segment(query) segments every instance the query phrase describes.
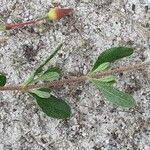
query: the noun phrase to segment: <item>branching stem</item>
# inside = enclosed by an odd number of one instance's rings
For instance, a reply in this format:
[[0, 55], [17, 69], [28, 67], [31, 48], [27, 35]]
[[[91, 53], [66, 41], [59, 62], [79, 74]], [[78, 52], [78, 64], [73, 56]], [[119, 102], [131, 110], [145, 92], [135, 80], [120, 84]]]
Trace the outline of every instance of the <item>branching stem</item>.
[[0, 87], [0, 91], [20, 91], [27, 92], [31, 90], [32, 89], [46, 87], [44, 88], [48, 87], [47, 88], [49, 87], [54, 88], [60, 87], [64, 85], [69, 84], [79, 83], [83, 81], [88, 80], [88, 78], [99, 78], [111, 75], [120, 73], [132, 70], [141, 69], [142, 69], [150, 65], [150, 62], [146, 62], [146, 63], [131, 65], [125, 66], [127, 67], [118, 68], [111, 70], [100, 72], [96, 74], [88, 76], [82, 76], [71, 79], [65, 79], [53, 81], [44, 83], [28, 85], [27, 86], [15, 85], [7, 85], [3, 87]]

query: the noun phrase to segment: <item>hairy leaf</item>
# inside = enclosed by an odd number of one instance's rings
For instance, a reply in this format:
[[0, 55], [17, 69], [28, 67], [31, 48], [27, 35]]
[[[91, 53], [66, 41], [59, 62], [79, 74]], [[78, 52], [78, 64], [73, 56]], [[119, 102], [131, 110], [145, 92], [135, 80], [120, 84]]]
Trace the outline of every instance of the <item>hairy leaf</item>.
[[128, 94], [125, 93], [116, 89], [112, 86], [106, 83], [103, 83], [96, 80], [91, 81], [97, 86], [97, 88], [101, 90], [103, 94], [106, 98], [108, 101], [117, 106], [125, 107], [130, 108], [132, 108], [136, 106], [135, 99], [134, 101], [133, 97]]
[[0, 86], [4, 86], [6, 83], [6, 76], [2, 74], [0, 74]]
[[65, 119], [69, 117], [70, 117], [71, 111], [70, 106], [63, 100], [52, 95], [48, 98], [41, 98], [36, 95], [37, 94], [29, 93], [36, 99], [37, 103], [44, 113], [48, 115], [50, 117], [60, 119]]
[[59, 74], [56, 72], [47, 72], [47, 73], [41, 76], [40, 79], [44, 81], [48, 81], [57, 80], [59, 78]]
[[97, 81], [104, 82], [109, 82], [107, 83], [112, 82], [116, 81], [115, 80], [115, 76], [111, 75], [112, 76], [108, 76], [101, 78], [97, 79]]
[[92, 72], [92, 74], [95, 73], [106, 70], [106, 69], [110, 67], [110, 63], [109, 62], [105, 62], [101, 64]]
[[39, 78], [39, 80], [47, 81], [58, 80], [60, 72], [59, 68], [55, 67], [51, 68], [50, 68], [42, 74]]
[[124, 47], [115, 47], [108, 49], [101, 53], [96, 62], [94, 65], [94, 68], [93, 66], [92, 71], [96, 70], [99, 66], [105, 62], [114, 62], [114, 61], [130, 55], [133, 53], [133, 49], [132, 48]]
[[39, 97], [44, 98], [49, 98], [51, 95], [51, 90], [48, 88], [41, 88], [39, 89], [35, 89], [30, 92], [34, 94], [35, 94]]

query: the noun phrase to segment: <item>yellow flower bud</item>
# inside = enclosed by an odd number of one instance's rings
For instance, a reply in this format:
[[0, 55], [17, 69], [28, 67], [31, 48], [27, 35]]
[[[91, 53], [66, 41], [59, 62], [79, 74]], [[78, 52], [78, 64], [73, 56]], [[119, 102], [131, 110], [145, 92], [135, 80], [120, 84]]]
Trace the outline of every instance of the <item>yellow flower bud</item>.
[[61, 8], [58, 7], [54, 8], [50, 8], [52, 9], [48, 12], [48, 16], [47, 14], [49, 20], [57, 20], [62, 18], [72, 13], [73, 11], [73, 9], [69, 8]]

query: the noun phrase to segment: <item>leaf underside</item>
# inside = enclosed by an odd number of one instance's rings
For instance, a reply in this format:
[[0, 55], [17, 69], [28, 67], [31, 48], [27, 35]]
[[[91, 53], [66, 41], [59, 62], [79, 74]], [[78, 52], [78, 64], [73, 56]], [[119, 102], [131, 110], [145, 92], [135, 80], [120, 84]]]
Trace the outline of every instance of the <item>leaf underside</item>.
[[33, 93], [37, 95], [38, 97], [45, 98], [49, 98], [51, 95], [51, 90], [48, 88], [42, 88], [38, 89], [35, 89], [30, 92]]
[[39, 78], [39, 80], [46, 81], [58, 80], [59, 79], [60, 69], [57, 67], [52, 67], [50, 68], [42, 74]]
[[125, 107], [130, 108], [132, 108], [136, 106], [135, 99], [134, 101], [133, 97], [128, 94], [125, 93], [116, 89], [112, 86], [107, 83], [103, 83], [96, 80], [91, 81], [96, 85], [98, 89], [102, 91], [102, 93], [106, 98], [108, 101], [117, 106]]
[[110, 63], [109, 62], [105, 62], [101, 64], [93, 71], [91, 72], [94, 73], [95, 73], [106, 70], [110, 68]]

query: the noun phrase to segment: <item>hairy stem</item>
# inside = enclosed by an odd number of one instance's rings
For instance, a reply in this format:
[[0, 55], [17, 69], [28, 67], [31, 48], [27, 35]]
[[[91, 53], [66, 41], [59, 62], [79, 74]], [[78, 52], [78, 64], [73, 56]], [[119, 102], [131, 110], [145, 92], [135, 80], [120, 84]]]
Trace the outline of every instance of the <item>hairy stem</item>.
[[92, 75], [89, 77], [96, 78], [106, 76], [112, 75], [115, 74], [124, 72], [132, 70], [141, 69], [146, 67], [150, 65], [150, 62], [146, 62], [146, 63], [131, 65], [129, 65], [125, 67], [122, 67], [111, 70], [100, 72], [94, 75]]
[[5, 27], [6, 30], [9, 30], [22, 27], [28, 25], [35, 24], [39, 23], [39, 22], [44, 20], [46, 18], [44, 17], [42, 18], [40, 18], [38, 19], [25, 22], [13, 24], [6, 24]]
[[129, 65], [126, 67], [119, 68], [111, 70], [100, 72], [94, 75], [86, 76], [77, 77], [72, 79], [65, 79], [54, 81], [38, 84], [34, 84], [25, 86], [17, 85], [7, 85], [3, 87], [0, 87], [0, 91], [22, 91], [26, 92], [31, 90], [32, 89], [45, 87], [46, 88], [51, 87], [53, 88], [60, 87], [66, 84], [70, 84], [79, 83], [83, 81], [88, 80], [88, 78], [99, 78], [115, 74], [124, 72], [132, 70], [141, 69], [142, 69], [150, 65], [150, 62], [146, 62], [146, 63], [131, 65]]

